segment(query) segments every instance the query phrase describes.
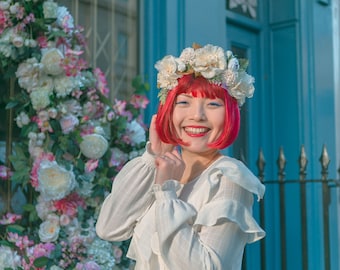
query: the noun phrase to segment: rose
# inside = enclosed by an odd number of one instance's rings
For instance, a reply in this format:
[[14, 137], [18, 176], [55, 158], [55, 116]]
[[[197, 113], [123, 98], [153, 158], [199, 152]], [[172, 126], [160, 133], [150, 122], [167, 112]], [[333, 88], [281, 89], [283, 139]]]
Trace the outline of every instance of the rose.
[[101, 135], [97, 134], [90, 134], [82, 137], [83, 140], [80, 144], [80, 149], [83, 155], [90, 159], [98, 159], [102, 157], [104, 155], [108, 148], [108, 143], [106, 139]]
[[43, 160], [40, 164], [38, 171], [38, 180], [39, 184], [37, 188], [45, 198], [52, 200], [58, 200], [63, 198], [71, 192], [76, 185], [75, 178], [73, 171], [68, 171], [58, 165], [56, 161]]
[[78, 127], [79, 122], [78, 118], [73, 115], [65, 115], [67, 116], [63, 116], [60, 120], [60, 123], [62, 130], [64, 134], [67, 134], [74, 130], [77, 125]]
[[45, 89], [38, 89], [36, 90], [31, 92], [30, 97], [33, 108], [38, 111], [39, 110], [46, 108], [50, 103], [50, 94], [49, 92], [44, 90]]
[[45, 1], [43, 4], [43, 13], [45, 18], [48, 19], [53, 19], [57, 18], [57, 16], [58, 4], [53, 2], [54, 1]]
[[39, 229], [39, 236], [41, 241], [44, 242], [53, 242], [57, 240], [59, 235], [60, 228], [59, 223], [52, 219], [53, 220], [47, 220], [41, 223]]
[[20, 266], [20, 256], [14, 251], [12, 251], [10, 247], [4, 246], [0, 246], [0, 269], [16, 269], [17, 266]]

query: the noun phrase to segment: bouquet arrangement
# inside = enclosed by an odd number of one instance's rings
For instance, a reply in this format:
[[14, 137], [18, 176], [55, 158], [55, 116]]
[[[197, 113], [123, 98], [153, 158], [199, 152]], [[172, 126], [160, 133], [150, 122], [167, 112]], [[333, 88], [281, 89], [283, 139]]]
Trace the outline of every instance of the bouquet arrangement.
[[124, 256], [129, 243], [110, 243], [97, 238], [95, 231], [95, 222], [101, 203], [111, 188], [112, 181], [119, 170], [128, 160], [136, 156], [145, 146], [146, 132], [140, 113], [149, 103], [144, 94], [148, 87], [139, 77], [133, 82], [136, 90], [129, 101], [117, 100], [111, 103], [108, 98], [109, 91], [104, 74], [99, 68], [90, 68], [82, 56], [86, 44], [81, 27], [75, 26], [72, 16], [65, 7], [60, 6], [52, 0], [0, 0], [0, 67], [2, 76], [15, 82], [15, 94], [8, 99], [7, 108], [14, 111], [16, 124], [20, 130], [19, 138], [14, 144], [10, 168], [0, 164], [0, 182], [9, 184], [11, 193], [20, 191], [22, 195], [19, 203], [13, 204], [0, 214], [0, 269], [111, 269], [115, 267], [128, 268], [129, 260]]

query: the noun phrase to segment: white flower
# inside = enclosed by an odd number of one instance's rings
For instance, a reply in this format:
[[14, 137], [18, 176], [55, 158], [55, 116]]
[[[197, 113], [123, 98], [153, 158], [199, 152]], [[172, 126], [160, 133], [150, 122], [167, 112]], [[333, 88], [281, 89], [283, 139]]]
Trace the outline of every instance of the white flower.
[[197, 72], [201, 73], [204, 78], [210, 79], [220, 74], [225, 70], [227, 63], [226, 64], [225, 53], [221, 47], [215, 46], [209, 44], [204, 47], [195, 50], [195, 57], [193, 65], [193, 69]]
[[90, 159], [98, 159], [102, 157], [104, 155], [108, 148], [108, 143], [107, 141], [102, 135], [98, 134], [90, 134], [82, 137], [83, 140], [80, 144], [80, 149], [83, 155]]
[[18, 48], [21, 48], [24, 44], [24, 40], [22, 36], [16, 35], [14, 37], [13, 35], [12, 41], [13, 45]]
[[30, 97], [33, 108], [38, 111], [39, 110], [46, 108], [50, 103], [50, 94], [48, 91], [44, 91], [44, 89], [39, 89], [32, 92], [31, 91]]
[[69, 194], [73, 190], [76, 185], [75, 176], [73, 171], [69, 171], [64, 168], [60, 166], [54, 161], [43, 160], [40, 164], [38, 171], [38, 179], [39, 185], [37, 188], [45, 198], [52, 200], [58, 200], [63, 198]]
[[240, 71], [242, 72], [237, 73], [237, 77], [235, 79], [234, 83], [232, 84], [228, 87], [228, 91], [230, 95], [237, 99], [240, 106], [245, 102], [245, 98], [251, 98], [253, 95], [255, 89], [253, 84], [255, 80], [254, 79], [253, 77], [248, 74], [244, 71]]
[[16, 72], [16, 76], [18, 77], [18, 82], [19, 86], [25, 89], [29, 92], [31, 92], [33, 88], [37, 87], [39, 84], [39, 80], [41, 72], [40, 64], [38, 62], [36, 58], [30, 58], [25, 61], [21, 63], [20, 64]]
[[23, 111], [21, 111], [19, 115], [16, 118], [16, 122], [18, 127], [21, 128], [25, 125], [29, 124], [30, 120], [30, 119], [27, 114]]
[[67, 31], [74, 28], [74, 22], [73, 18], [69, 12], [68, 11], [66, 7], [58, 7], [57, 14], [57, 22], [59, 26], [63, 28]]
[[143, 127], [135, 120], [131, 121], [133, 122], [128, 123], [126, 129], [127, 129], [126, 132], [130, 139], [132, 145], [137, 145], [145, 141], [145, 131]]
[[64, 71], [61, 65], [61, 61], [63, 60], [64, 56], [61, 51], [55, 48], [50, 48], [52, 49], [43, 50], [42, 52], [42, 56], [41, 63], [43, 67], [43, 69], [46, 74], [55, 76], [60, 75]]
[[20, 257], [17, 253], [17, 252], [13, 250], [9, 247], [5, 246], [0, 246], [0, 270], [9, 269], [15, 269], [20, 266], [20, 261], [21, 261]]
[[49, 19], [53, 19], [57, 18], [57, 14], [58, 4], [53, 2], [54, 1], [48, 0], [43, 3], [43, 10], [44, 18]]
[[75, 82], [72, 77], [63, 76], [59, 76], [54, 78], [54, 83], [56, 95], [58, 97], [65, 97], [73, 91], [76, 86]]
[[9, 0], [7, 1], [1, 1], [0, 4], [0, 9], [3, 10], [8, 10], [10, 6], [10, 1]]
[[47, 220], [41, 223], [39, 228], [39, 232], [38, 232], [40, 240], [43, 242], [53, 242], [57, 240], [59, 235], [60, 227], [59, 222], [57, 222], [53, 219], [47, 219]]
[[195, 58], [195, 50], [193, 48], [189, 47], [187, 48], [185, 48], [182, 52], [179, 58], [185, 63], [190, 64], [188, 65], [192, 66]]
[[245, 72], [247, 62], [242, 63], [242, 67], [239, 61], [230, 50], [225, 51], [220, 47], [209, 44], [205, 46], [197, 48], [185, 48], [178, 59], [170, 55], [166, 56], [155, 64], [155, 68], [158, 70], [157, 79], [157, 85], [160, 90], [158, 97], [163, 105], [169, 91], [178, 85], [178, 79], [187, 74], [195, 74], [195, 76], [201, 76], [208, 80], [211, 83], [216, 84], [227, 90], [229, 94], [237, 100], [240, 107], [244, 102], [246, 97], [252, 97], [254, 90], [254, 78]]
[[157, 82], [159, 87], [162, 88], [171, 89], [175, 86], [177, 85], [177, 79], [181, 77], [179, 76], [181, 75], [177, 74], [179, 64], [181, 67], [181, 62], [177, 61], [175, 57], [171, 56], [166, 56], [161, 60], [156, 62], [155, 67], [159, 72], [157, 78]]

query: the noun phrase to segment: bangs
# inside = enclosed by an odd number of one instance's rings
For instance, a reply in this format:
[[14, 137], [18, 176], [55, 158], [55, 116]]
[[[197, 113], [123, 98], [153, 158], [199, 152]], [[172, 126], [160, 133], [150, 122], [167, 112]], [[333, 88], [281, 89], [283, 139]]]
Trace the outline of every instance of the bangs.
[[182, 93], [190, 94], [194, 97], [203, 98], [207, 98], [211, 99], [218, 98], [224, 100], [225, 96], [227, 90], [224, 89], [220, 86], [216, 84], [210, 82], [206, 79], [203, 77], [196, 77], [190, 76], [192, 80], [189, 80], [182, 84], [178, 92], [178, 94], [184, 94]]

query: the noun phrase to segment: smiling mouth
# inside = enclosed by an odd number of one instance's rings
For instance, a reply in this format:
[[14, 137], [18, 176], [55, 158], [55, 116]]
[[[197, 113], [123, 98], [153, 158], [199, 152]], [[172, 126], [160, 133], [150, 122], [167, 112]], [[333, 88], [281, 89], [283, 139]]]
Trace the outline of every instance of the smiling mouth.
[[185, 127], [184, 129], [187, 134], [190, 135], [203, 135], [207, 133], [211, 129], [202, 127], [198, 128], [190, 127]]

